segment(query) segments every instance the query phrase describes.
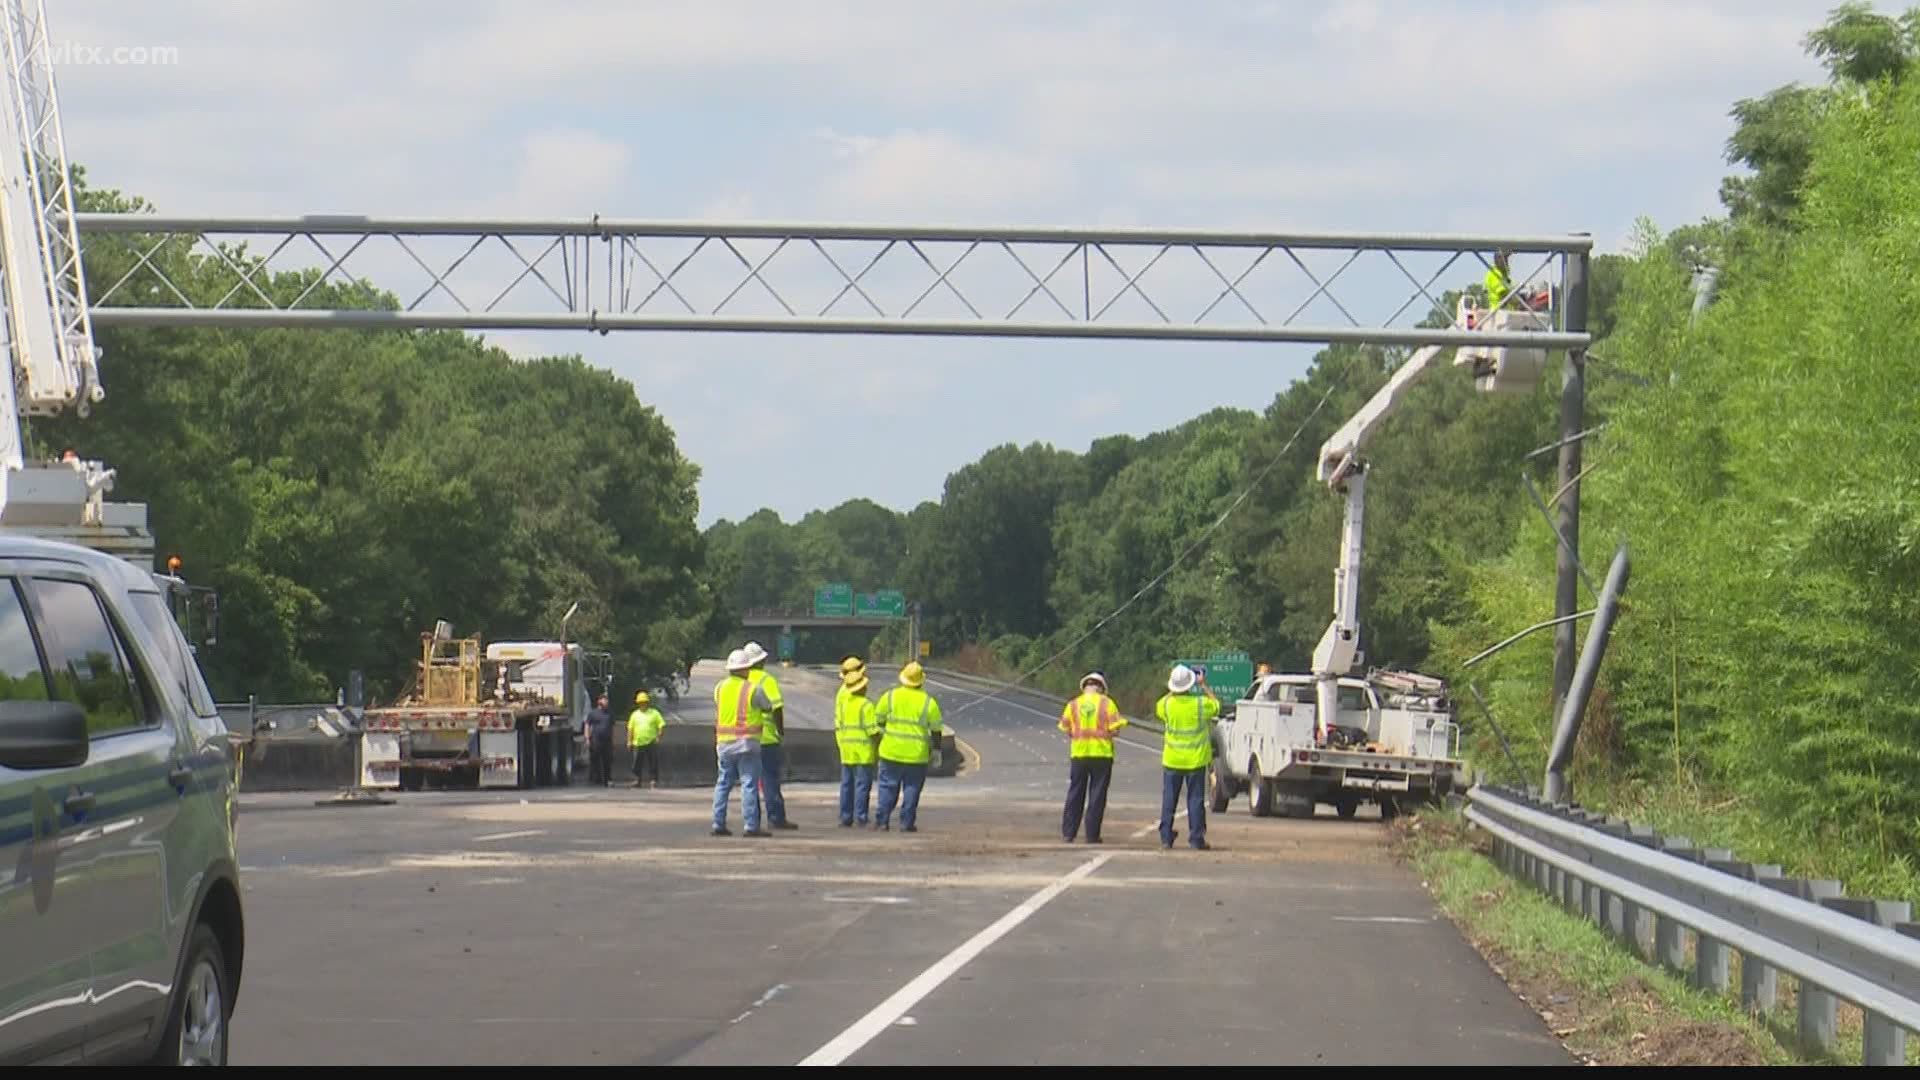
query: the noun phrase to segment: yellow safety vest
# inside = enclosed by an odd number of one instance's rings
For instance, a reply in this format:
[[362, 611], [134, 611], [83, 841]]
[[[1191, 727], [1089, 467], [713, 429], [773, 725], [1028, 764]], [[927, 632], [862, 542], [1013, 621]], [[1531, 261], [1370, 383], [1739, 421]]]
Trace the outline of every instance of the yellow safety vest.
[[898, 687], [885, 692], [878, 703], [876, 713], [884, 732], [878, 755], [882, 760], [907, 765], [924, 765], [930, 763], [933, 740], [939, 736], [941, 728], [940, 710], [937, 701], [923, 690], [909, 687]]
[[753, 688], [747, 679], [736, 675], [730, 675], [715, 688], [716, 716], [716, 743], [722, 746], [739, 740], [760, 741], [768, 716], [767, 711], [752, 704]]
[[[748, 673], [748, 679], [755, 688], [764, 689], [767, 700], [772, 708], [780, 708], [783, 704], [780, 687], [776, 679], [769, 673], [763, 670], [753, 670]], [[776, 724], [767, 722], [761, 736], [762, 745], [778, 745], [782, 740], [782, 736]]]
[[1209, 722], [1219, 715], [1220, 703], [1210, 695], [1185, 694], [1177, 695], [1169, 693], [1156, 702], [1155, 715], [1164, 727], [1162, 764], [1165, 769], [1180, 771], [1189, 771], [1204, 768], [1212, 763], [1213, 751]]
[[881, 732], [876, 717], [876, 706], [865, 695], [846, 692], [843, 688], [836, 704], [835, 732], [841, 763], [847, 765], [873, 765], [877, 759], [874, 737]]
[[1489, 310], [1499, 307], [1509, 290], [1508, 276], [1496, 267], [1488, 270], [1484, 280]]
[[1100, 693], [1084, 693], [1064, 707], [1058, 728], [1068, 734], [1071, 741], [1070, 757], [1075, 758], [1099, 758], [1110, 759], [1114, 757], [1113, 734], [1128, 723], [1108, 696]]
[[656, 709], [650, 707], [645, 709], [635, 708], [628, 720], [629, 745], [637, 748], [651, 745], [659, 738], [665, 722], [661, 713]]

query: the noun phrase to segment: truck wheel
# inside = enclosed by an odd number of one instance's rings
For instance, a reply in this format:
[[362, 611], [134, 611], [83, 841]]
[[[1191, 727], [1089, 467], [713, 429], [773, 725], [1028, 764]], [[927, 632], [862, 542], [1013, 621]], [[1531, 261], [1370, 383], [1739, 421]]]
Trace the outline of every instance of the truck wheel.
[[1231, 778], [1225, 774], [1223, 765], [1216, 759], [1214, 767], [1208, 770], [1207, 779], [1210, 813], [1223, 813], [1228, 809], [1232, 797]]
[[1400, 809], [1397, 799], [1392, 796], [1382, 796], [1379, 801], [1382, 822], [1390, 822], [1396, 819], [1400, 814]]
[[1273, 811], [1274, 797], [1273, 781], [1261, 774], [1259, 761], [1256, 756], [1250, 761], [1249, 798], [1251, 816], [1263, 818], [1271, 816]]

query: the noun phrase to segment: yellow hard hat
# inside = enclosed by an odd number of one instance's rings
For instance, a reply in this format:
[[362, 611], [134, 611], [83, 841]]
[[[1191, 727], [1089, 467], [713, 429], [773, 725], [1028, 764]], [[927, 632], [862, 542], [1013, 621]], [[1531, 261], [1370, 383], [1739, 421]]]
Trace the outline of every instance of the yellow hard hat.
[[848, 675], [844, 687], [851, 693], [858, 694], [864, 692], [869, 684], [869, 677], [863, 672]]
[[848, 656], [841, 662], [840, 669], [843, 676], [865, 670], [865, 663], [862, 658], [855, 656]]
[[645, 705], [650, 703], [650, 695], [643, 690], [636, 693], [634, 700], [637, 705]]
[[900, 681], [902, 685], [912, 688], [918, 688], [923, 685], [925, 675], [924, 670], [918, 662], [910, 662], [901, 669], [900, 676]]

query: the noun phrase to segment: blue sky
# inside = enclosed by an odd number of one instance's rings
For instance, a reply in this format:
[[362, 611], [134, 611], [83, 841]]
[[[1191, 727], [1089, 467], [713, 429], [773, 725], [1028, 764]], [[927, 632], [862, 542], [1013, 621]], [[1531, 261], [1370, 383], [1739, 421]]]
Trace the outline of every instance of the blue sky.
[[[96, 183], [144, 196], [164, 213], [201, 214], [672, 218], [1378, 231], [1591, 232], [1602, 250], [1616, 250], [1641, 214], [1668, 228], [1714, 212], [1732, 101], [1820, 74], [1799, 44], [1831, 4], [1767, 0], [1571, 3], [1205, 2], [623, 3], [335, 2], [322, 7], [94, 0], [50, 11], [57, 42], [172, 50], [156, 63], [66, 62], [58, 69], [68, 151]], [[1259, 409], [1302, 372], [1310, 347], [938, 339], [557, 334], [492, 335], [515, 354], [576, 353], [629, 379], [703, 470], [701, 524], [770, 506], [789, 519], [860, 495], [902, 509], [938, 496], [946, 475], [1001, 442], [1047, 441], [1077, 451], [1105, 433], [1149, 434], [1223, 403]], [[378, 257], [353, 268], [412, 291], [410, 264]]]

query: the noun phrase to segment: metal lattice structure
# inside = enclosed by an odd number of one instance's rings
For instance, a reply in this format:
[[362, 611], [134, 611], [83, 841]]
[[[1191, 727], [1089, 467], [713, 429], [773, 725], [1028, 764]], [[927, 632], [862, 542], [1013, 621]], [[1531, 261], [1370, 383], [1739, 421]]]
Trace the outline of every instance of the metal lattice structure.
[[[1587, 258], [1592, 240], [1583, 234], [1545, 236], [1261, 233], [574, 220], [486, 221], [328, 217], [221, 219], [122, 214], [79, 214], [74, 224], [88, 239], [90, 267], [117, 244], [112, 273], [96, 269], [93, 319], [99, 326], [163, 326], [646, 330], [1194, 340], [1584, 348], [1589, 335], [1554, 318], [1548, 331], [1496, 331], [1458, 327], [1446, 291], [1477, 283], [1496, 250], [1514, 254], [1512, 305], [1528, 294], [1558, 298], [1569, 260]], [[1355, 294], [1399, 301], [1361, 315]], [[420, 283], [401, 294], [376, 289], [410, 274]]]
[[3, 258], [7, 263], [5, 304], [7, 340], [18, 378], [18, 408], [25, 413], [52, 413], [76, 404], [84, 415], [88, 405], [104, 397], [99, 383], [78, 239], [73, 222], [74, 205], [57, 97], [46, 13], [41, 0], [0, 4], [0, 32], [10, 96], [1, 123], [13, 149], [0, 173], [4, 186], [0, 214], [5, 214]]

